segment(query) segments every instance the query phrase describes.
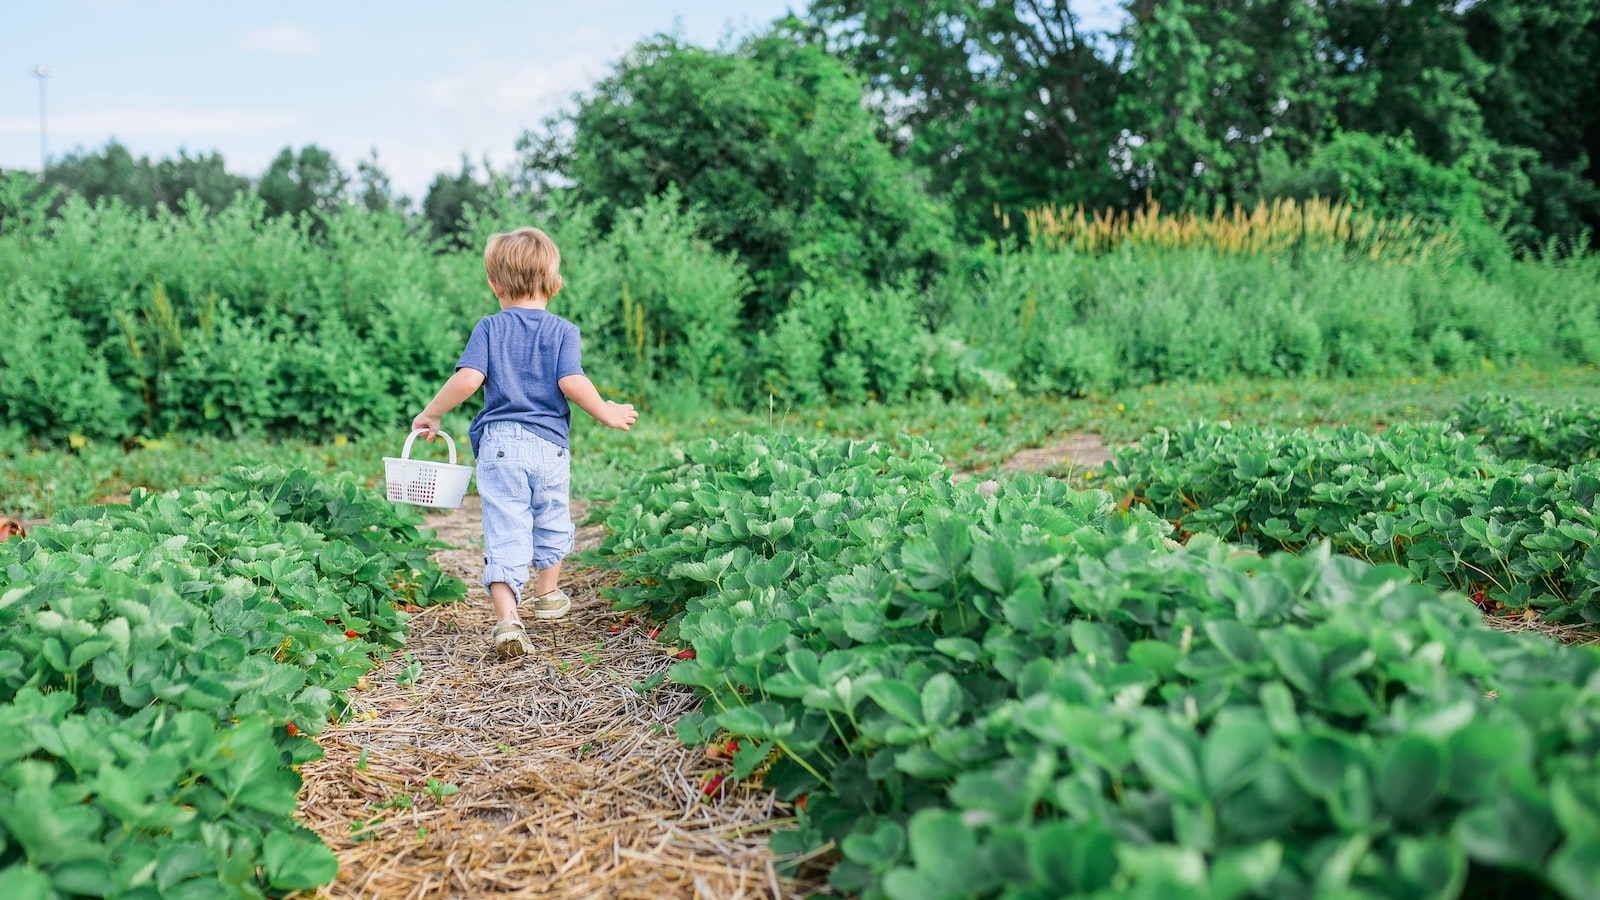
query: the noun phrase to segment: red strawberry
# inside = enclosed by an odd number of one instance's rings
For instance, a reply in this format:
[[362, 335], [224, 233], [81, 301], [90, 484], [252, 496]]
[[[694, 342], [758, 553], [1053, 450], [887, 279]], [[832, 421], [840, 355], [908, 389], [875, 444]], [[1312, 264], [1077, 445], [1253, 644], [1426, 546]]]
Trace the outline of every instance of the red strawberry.
[[286, 731], [288, 735], [292, 737], [297, 736], [301, 733], [298, 728], [294, 723], [290, 722], [286, 724]]
[[352, 640], [356, 639], [360, 636], [356, 631], [348, 628], [345, 632], [347, 638]]
[[674, 659], [685, 660], [690, 660], [695, 659], [696, 653], [691, 647], [690, 649], [686, 649], [674, 655]]
[[648, 631], [648, 637], [653, 640], [657, 639], [661, 631], [661, 626], [657, 626]]
[[0, 518], [0, 543], [12, 537], [25, 537], [27, 532], [20, 521], [12, 518]]
[[706, 797], [710, 797], [718, 793], [724, 784], [725, 778], [721, 773], [712, 775], [703, 781], [702, 789], [703, 793]]
[[803, 812], [806, 808], [807, 800], [809, 795], [805, 794], [800, 796], [796, 801], [796, 807]]

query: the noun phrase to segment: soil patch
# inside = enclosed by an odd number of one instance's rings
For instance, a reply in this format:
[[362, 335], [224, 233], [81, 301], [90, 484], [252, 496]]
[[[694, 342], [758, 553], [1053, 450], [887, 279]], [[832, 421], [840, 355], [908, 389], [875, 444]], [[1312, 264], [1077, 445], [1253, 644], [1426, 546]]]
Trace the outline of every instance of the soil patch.
[[1111, 459], [1111, 450], [1102, 441], [1098, 434], [1076, 432], [1062, 435], [1046, 446], [1022, 450], [1001, 465], [1001, 471], [1007, 473], [1061, 471], [1079, 472], [1086, 470], [1096, 470]]

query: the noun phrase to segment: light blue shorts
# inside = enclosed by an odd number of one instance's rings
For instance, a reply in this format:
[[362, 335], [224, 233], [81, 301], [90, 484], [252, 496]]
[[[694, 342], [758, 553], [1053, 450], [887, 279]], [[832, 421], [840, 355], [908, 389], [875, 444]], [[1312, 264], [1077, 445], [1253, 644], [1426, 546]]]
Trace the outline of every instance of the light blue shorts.
[[476, 471], [485, 539], [484, 586], [500, 581], [509, 585], [520, 600], [530, 564], [541, 570], [554, 566], [573, 550], [575, 533], [569, 505], [570, 452], [511, 422], [488, 423], [480, 440]]

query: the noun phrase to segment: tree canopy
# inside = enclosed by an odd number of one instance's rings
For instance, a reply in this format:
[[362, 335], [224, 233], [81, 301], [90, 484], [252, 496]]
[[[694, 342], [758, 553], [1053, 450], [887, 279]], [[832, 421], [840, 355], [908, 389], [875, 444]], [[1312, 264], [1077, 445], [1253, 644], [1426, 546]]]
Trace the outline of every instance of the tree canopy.
[[250, 191], [250, 179], [227, 172], [222, 155], [214, 153], [192, 156], [182, 150], [176, 158], [164, 158], [153, 162], [146, 156], [136, 157], [120, 142], [112, 140], [100, 151], [75, 151], [52, 163], [43, 175], [42, 184], [46, 189], [55, 188], [65, 194], [79, 194], [92, 203], [104, 199], [118, 198], [133, 208], [153, 213], [160, 209], [178, 212], [185, 197], [192, 191], [208, 209], [218, 210], [230, 205], [238, 193]]
[[521, 144], [527, 169], [538, 179], [568, 178], [580, 195], [624, 210], [674, 190], [686, 206], [700, 208], [707, 235], [722, 249], [736, 251], [749, 266], [757, 287], [750, 312], [771, 311], [802, 281], [829, 282], [856, 277], [879, 283], [931, 268], [949, 225], [945, 207], [928, 193], [917, 170], [878, 139], [879, 120], [863, 105], [863, 87], [847, 66], [796, 30], [782, 28], [727, 50], [703, 49], [665, 35], [641, 43], [562, 120], [525, 136]]
[[1600, 0], [1124, 0], [1110, 25], [1087, 0], [814, 0], [801, 17], [788, 16], [740, 42], [708, 49], [668, 35], [644, 39], [565, 112], [522, 137], [516, 170], [440, 172], [418, 205], [395, 195], [374, 154], [347, 174], [329, 151], [314, 144], [282, 150], [258, 179], [229, 172], [216, 152], [151, 161], [116, 143], [63, 156], [42, 175], [42, 188], [179, 214], [191, 191], [209, 210], [222, 209], [244, 190], [257, 192], [268, 215], [306, 215], [316, 221], [351, 207], [402, 212], [448, 247], [460, 245], [467, 213], [509, 193], [561, 188], [598, 205], [598, 223], [672, 190], [720, 249], [737, 252], [753, 274], [752, 313], [777, 309], [799, 284], [844, 279], [880, 284], [932, 278], [949, 258], [950, 238], [1000, 239], [1017, 213], [1049, 204], [1130, 210], [1153, 200], [1170, 209], [1199, 209], [1280, 196], [1330, 195], [1428, 223], [1472, 228], [1521, 248], [1595, 240], [1600, 219]]
[[890, 135], [956, 204], [967, 229], [991, 227], [993, 208], [1059, 203], [1131, 207], [1149, 195], [1171, 207], [1252, 201], [1263, 194], [1262, 164], [1317, 165], [1339, 156], [1322, 148], [1355, 133], [1374, 136], [1368, 147], [1404, 148], [1443, 170], [1466, 175], [1486, 214], [1521, 244], [1574, 236], [1600, 223], [1600, 195], [1594, 163], [1600, 146], [1600, 0], [1433, 2], [1383, 0], [1126, 0], [1121, 27], [1092, 33], [1081, 28], [1083, 2], [938, 0], [914, 6], [886, 0], [816, 0], [810, 17], [833, 51], [868, 78]]

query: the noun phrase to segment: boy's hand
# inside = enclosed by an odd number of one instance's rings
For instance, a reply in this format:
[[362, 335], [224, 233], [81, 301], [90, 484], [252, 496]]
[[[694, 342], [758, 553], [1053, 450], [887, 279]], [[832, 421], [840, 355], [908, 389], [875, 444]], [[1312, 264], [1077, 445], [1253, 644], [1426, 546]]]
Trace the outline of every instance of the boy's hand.
[[415, 418], [411, 426], [412, 431], [422, 430], [424, 439], [431, 442], [441, 430], [441, 416], [431, 416], [424, 412]]
[[601, 421], [607, 426], [621, 430], [628, 431], [638, 418], [638, 414], [633, 404], [620, 404], [613, 401], [606, 401], [604, 410], [606, 415]]

